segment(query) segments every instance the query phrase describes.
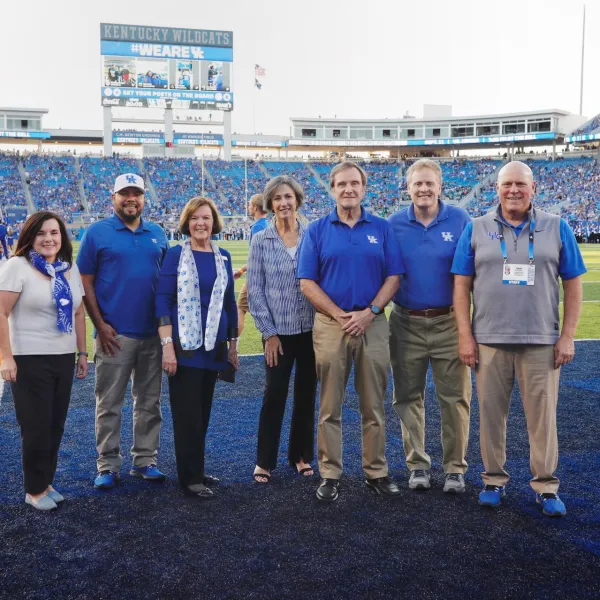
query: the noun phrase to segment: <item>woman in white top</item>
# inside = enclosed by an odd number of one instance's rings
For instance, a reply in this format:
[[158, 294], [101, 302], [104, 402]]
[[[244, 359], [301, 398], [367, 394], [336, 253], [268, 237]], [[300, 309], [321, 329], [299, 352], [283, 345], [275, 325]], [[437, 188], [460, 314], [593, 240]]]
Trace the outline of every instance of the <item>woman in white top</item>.
[[39, 211], [27, 219], [20, 234], [14, 256], [0, 270], [0, 351], [2, 358], [0, 373], [3, 379], [11, 383], [17, 419], [21, 429], [23, 470], [24, 474], [25, 502], [40, 510], [53, 510], [64, 498], [52, 485], [56, 469], [58, 453], [70, 399], [76, 348], [78, 352], [76, 371], [77, 378], [84, 378], [88, 372], [86, 347], [85, 318], [82, 301], [83, 288], [79, 272], [72, 256], [72, 247], [63, 220], [57, 215], [48, 211]]

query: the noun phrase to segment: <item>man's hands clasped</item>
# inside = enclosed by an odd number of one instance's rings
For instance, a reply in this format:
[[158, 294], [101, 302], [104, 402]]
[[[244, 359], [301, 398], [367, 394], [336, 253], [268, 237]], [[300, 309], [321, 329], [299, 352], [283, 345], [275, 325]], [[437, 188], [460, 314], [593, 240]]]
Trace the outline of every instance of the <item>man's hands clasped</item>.
[[343, 330], [350, 335], [355, 336], [360, 336], [364, 334], [374, 319], [376, 315], [372, 312], [370, 308], [358, 311], [342, 312], [334, 318], [340, 325]]

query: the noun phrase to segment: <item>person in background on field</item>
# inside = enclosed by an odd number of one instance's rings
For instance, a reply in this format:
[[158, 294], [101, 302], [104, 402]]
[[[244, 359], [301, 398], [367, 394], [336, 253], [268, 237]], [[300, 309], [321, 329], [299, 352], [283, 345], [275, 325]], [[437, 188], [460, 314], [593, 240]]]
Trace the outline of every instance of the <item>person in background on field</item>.
[[0, 241], [2, 248], [4, 258], [8, 261], [9, 253], [7, 243], [7, 228], [6, 224], [2, 221], [0, 221]]
[[[251, 217], [255, 219], [255, 223], [251, 226], [249, 243], [251, 246], [253, 236], [264, 229], [268, 226], [267, 212], [265, 212], [263, 194], [254, 194], [248, 203], [248, 211]], [[247, 282], [242, 285], [237, 301], [238, 313], [238, 321], [239, 335], [241, 336], [244, 328], [245, 316], [249, 312]], [[237, 281], [247, 270], [248, 266], [246, 264], [234, 271], [234, 277]]]

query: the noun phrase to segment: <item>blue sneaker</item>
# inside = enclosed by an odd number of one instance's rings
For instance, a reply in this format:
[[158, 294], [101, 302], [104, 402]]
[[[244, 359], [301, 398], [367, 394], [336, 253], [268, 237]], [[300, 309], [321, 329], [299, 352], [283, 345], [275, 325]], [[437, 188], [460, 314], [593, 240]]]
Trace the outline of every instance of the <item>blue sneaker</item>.
[[480, 493], [478, 499], [479, 505], [486, 506], [495, 508], [499, 507], [501, 503], [501, 499], [505, 497], [505, 486], [486, 485], [484, 489]]
[[566, 515], [566, 508], [564, 503], [557, 494], [551, 493], [545, 493], [541, 494], [536, 494], [536, 502], [541, 505], [543, 514], [550, 517], [561, 517]]
[[147, 466], [141, 467], [132, 467], [130, 471], [130, 476], [141, 478], [145, 480], [160, 481], [164, 481], [166, 477], [157, 467], [155, 464], [152, 464]]
[[114, 488], [117, 484], [119, 477], [118, 473], [107, 470], [102, 470], [98, 475], [94, 481], [94, 486], [99, 489], [109, 489]]

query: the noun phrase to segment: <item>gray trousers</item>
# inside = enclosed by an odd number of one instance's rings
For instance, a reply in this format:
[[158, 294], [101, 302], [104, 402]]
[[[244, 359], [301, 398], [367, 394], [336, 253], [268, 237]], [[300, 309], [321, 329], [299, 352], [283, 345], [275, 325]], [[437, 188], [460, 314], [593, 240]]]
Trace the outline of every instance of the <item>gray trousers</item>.
[[96, 407], [95, 428], [98, 457], [97, 462], [98, 471], [108, 470], [119, 472], [123, 459], [120, 450], [120, 437], [124, 396], [130, 377], [132, 382], [133, 412], [133, 444], [131, 451], [134, 466], [141, 467], [156, 463], [160, 437], [160, 429], [162, 418], [160, 406], [162, 353], [158, 336], [145, 339], [135, 339], [122, 336], [117, 337], [122, 348], [114, 357], [103, 353], [99, 340], [95, 339], [95, 354], [96, 378], [95, 385]]

